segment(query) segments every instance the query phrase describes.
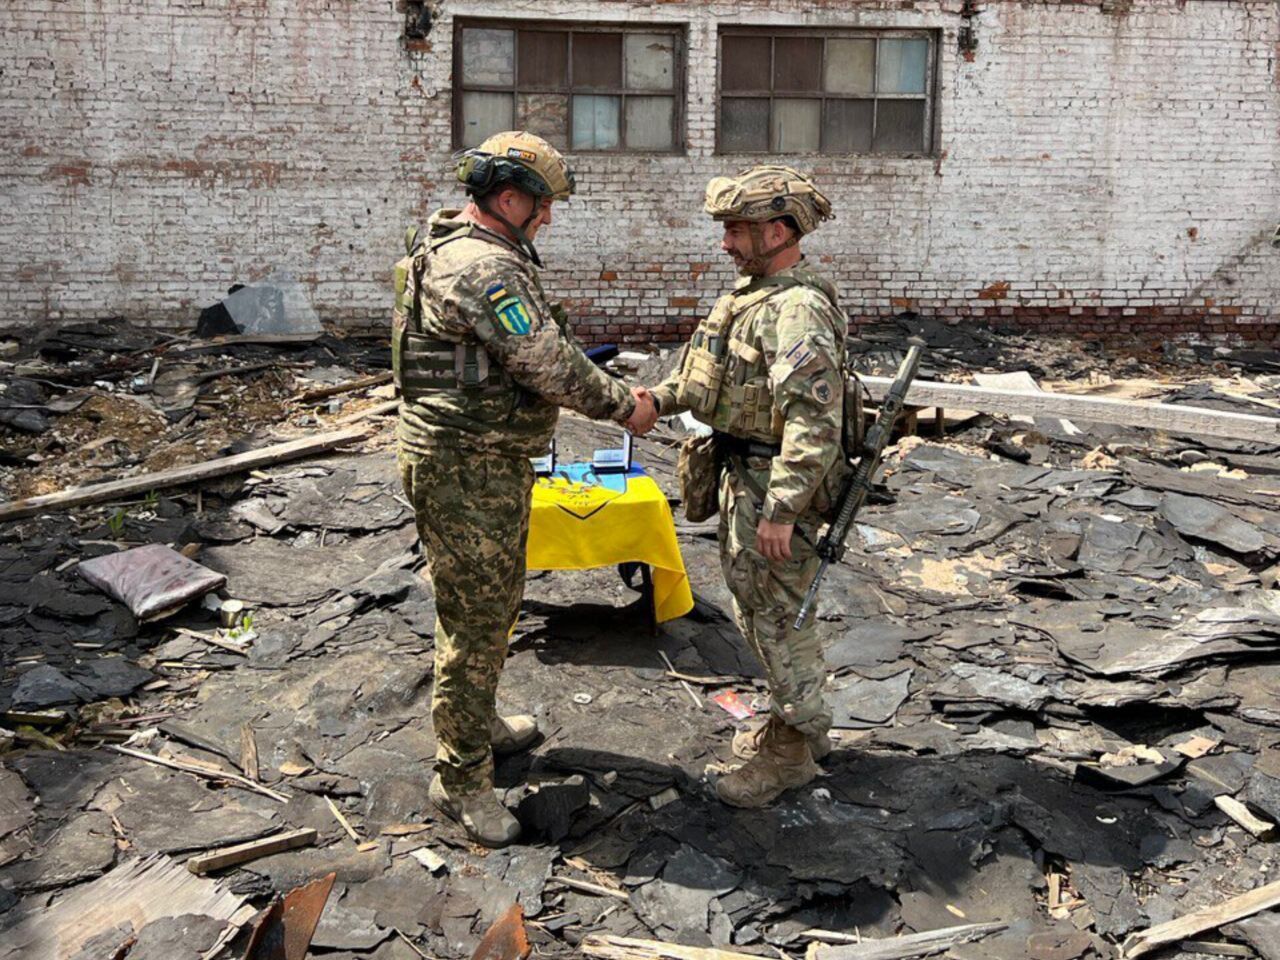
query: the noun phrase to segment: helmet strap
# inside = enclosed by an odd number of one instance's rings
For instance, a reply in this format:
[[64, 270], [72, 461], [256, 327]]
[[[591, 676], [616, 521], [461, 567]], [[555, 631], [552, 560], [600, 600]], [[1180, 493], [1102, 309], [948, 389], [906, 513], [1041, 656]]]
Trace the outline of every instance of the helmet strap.
[[513, 235], [518, 248], [524, 252], [535, 266], [542, 268], [543, 264], [533, 244], [527, 235], [526, 231], [539, 214], [537, 198], [530, 195], [534, 201], [534, 210], [519, 228], [489, 204], [489, 197], [499, 191], [495, 190], [476, 199], [477, 206], [490, 216], [497, 220], [507, 228]]
[[752, 276], [763, 276], [769, 263], [778, 254], [799, 243], [799, 233], [793, 230], [791, 235], [788, 239], [768, 250], [762, 250], [763, 244], [763, 225], [757, 221], [748, 221], [748, 229], [752, 242], [752, 256], [744, 265], [744, 272]]

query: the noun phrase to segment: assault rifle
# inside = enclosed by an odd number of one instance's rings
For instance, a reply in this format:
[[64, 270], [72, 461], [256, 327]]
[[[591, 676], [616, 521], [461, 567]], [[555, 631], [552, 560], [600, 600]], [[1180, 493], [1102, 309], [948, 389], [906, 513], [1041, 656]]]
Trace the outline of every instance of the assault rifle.
[[903, 409], [910, 384], [916, 376], [925, 344], [918, 337], [907, 340], [910, 347], [884, 399], [880, 404], [876, 421], [866, 433], [859, 462], [855, 470], [840, 492], [836, 517], [816, 546], [821, 564], [808, 590], [794, 625], [795, 629], [800, 630], [815, 601], [818, 589], [829, 565], [840, 561], [846, 550], [845, 541], [855, 518], [865, 501], [897, 420]]

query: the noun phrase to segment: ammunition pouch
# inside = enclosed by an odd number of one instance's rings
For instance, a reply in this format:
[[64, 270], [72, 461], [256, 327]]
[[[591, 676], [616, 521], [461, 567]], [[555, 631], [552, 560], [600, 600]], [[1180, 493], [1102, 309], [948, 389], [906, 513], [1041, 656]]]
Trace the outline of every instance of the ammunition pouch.
[[680, 448], [677, 466], [677, 477], [687, 519], [691, 522], [701, 522], [717, 515], [719, 504], [719, 490], [723, 461], [715, 436], [693, 436], [686, 437]]
[[678, 403], [689, 408], [694, 415], [708, 418], [714, 413], [724, 375], [727, 345], [722, 326], [729, 317], [728, 301], [722, 300], [707, 319], [695, 332], [686, 353], [676, 391], [676, 399]]
[[399, 381], [403, 397], [408, 400], [439, 391], [461, 391], [469, 395], [484, 395], [516, 391], [516, 386], [502, 368], [492, 361], [484, 347], [477, 343], [457, 343], [406, 332], [402, 337], [399, 353]]

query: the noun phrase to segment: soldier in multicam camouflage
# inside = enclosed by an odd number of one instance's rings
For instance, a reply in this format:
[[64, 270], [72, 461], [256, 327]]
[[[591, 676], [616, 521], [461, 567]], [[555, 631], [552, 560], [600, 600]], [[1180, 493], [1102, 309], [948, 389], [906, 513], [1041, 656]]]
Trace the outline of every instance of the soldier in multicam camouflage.
[[516, 840], [520, 826], [492, 791], [493, 753], [522, 749], [538, 736], [531, 716], [498, 717], [495, 706], [496, 689], [523, 593], [533, 474], [528, 458], [544, 453], [554, 432], [560, 405], [594, 418], [615, 420], [642, 434], [657, 418], [648, 393], [626, 387], [597, 368], [571, 338], [560, 309], [547, 301], [535, 266], [541, 265], [532, 242], [540, 228], [551, 222], [551, 203], [573, 193], [574, 179], [561, 155], [540, 138], [521, 132], [499, 134], [460, 156], [457, 173], [470, 198], [464, 210], [441, 210], [431, 217], [427, 237], [406, 236], [408, 255], [397, 264], [392, 343], [394, 372], [402, 395], [398, 435], [400, 472], [426, 553], [438, 611], [432, 717], [438, 748], [430, 799], [480, 843], [498, 847]]
[[716, 791], [725, 802], [742, 807], [762, 806], [817, 775], [816, 762], [829, 753], [832, 715], [824, 700], [825, 664], [813, 620], [796, 630], [793, 623], [819, 563], [815, 550], [819, 531], [849, 467], [842, 446], [846, 322], [832, 285], [809, 268], [799, 251], [799, 240], [831, 216], [831, 205], [808, 178], [789, 167], [768, 165], [709, 182], [704, 210], [725, 224], [722, 245], [742, 275], [733, 292], [721, 297], [684, 350], [677, 372], [652, 391], [662, 417], [688, 411], [712, 428], [726, 468], [721, 479], [718, 534], [723, 571], [732, 595], [736, 623], [765, 666], [772, 702], [768, 723], [734, 737], [734, 750], [747, 764], [719, 780]]

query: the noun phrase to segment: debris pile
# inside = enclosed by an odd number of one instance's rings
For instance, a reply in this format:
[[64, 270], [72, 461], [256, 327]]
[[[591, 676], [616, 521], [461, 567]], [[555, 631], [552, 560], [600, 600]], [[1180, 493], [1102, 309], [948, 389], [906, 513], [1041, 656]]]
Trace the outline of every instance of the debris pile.
[[[498, 783], [527, 830], [522, 844], [496, 852], [476, 848], [426, 800], [435, 746], [430, 725], [434, 605], [385, 428], [349, 449], [156, 492], [143, 501], [37, 516], [0, 526], [0, 729], [0, 927], [0, 957], [26, 956], [12, 930], [43, 929], [124, 872], [173, 860], [207, 892], [181, 917], [91, 931], [104, 951], [137, 937], [125, 956], [244, 956], [276, 898], [333, 873], [310, 943], [319, 956], [385, 959], [522, 955], [709, 959], [711, 946], [746, 955], [846, 958], [942, 955], [962, 960], [1139, 956], [1155, 946], [1278, 956], [1272, 843], [1280, 816], [1280, 444], [1173, 435], [1038, 414], [1028, 422], [949, 409], [901, 441], [843, 563], [830, 571], [819, 602], [838, 741], [819, 781], [763, 811], [718, 804], [710, 782], [731, 764], [730, 735], [765, 708], [761, 672], [732, 624], [711, 523], [677, 525], [697, 607], [653, 637], [639, 598], [612, 570], [532, 574], [499, 695], [501, 706], [537, 714], [544, 736], [532, 751], [499, 761]], [[215, 457], [256, 425], [255, 446], [335, 425], [322, 404], [287, 405], [321, 364], [344, 367], [329, 378], [346, 384], [377, 373], [377, 349], [321, 336], [304, 346], [223, 345], [207, 367], [271, 364], [233, 383], [278, 389], [272, 416], [244, 424], [196, 394], [176, 421], [157, 408], [158, 429], [93, 466], [79, 460], [70, 425], [90, 399], [144, 409], [120, 384], [167, 365], [178, 344], [109, 325], [50, 335], [65, 350], [14, 361], [8, 384], [37, 381], [42, 432], [11, 433], [5, 489], [15, 495], [147, 469], [157, 451], [228, 431], [201, 449]], [[1265, 358], [1108, 357], [1065, 345], [915, 326], [932, 340], [935, 379], [985, 367], [1027, 371], [1042, 385], [1280, 417], [1280, 375]], [[142, 620], [76, 567], [148, 543], [175, 548], [226, 583], [162, 620]], [[637, 444], [637, 459], [672, 493], [676, 435], [672, 426]], [[587, 456], [615, 431], [566, 416], [557, 441], [562, 459]], [[900, 330], [864, 333], [867, 366], [892, 367]], [[73, 381], [92, 396], [63, 413], [50, 406]], [[360, 408], [378, 408], [367, 383]]]

